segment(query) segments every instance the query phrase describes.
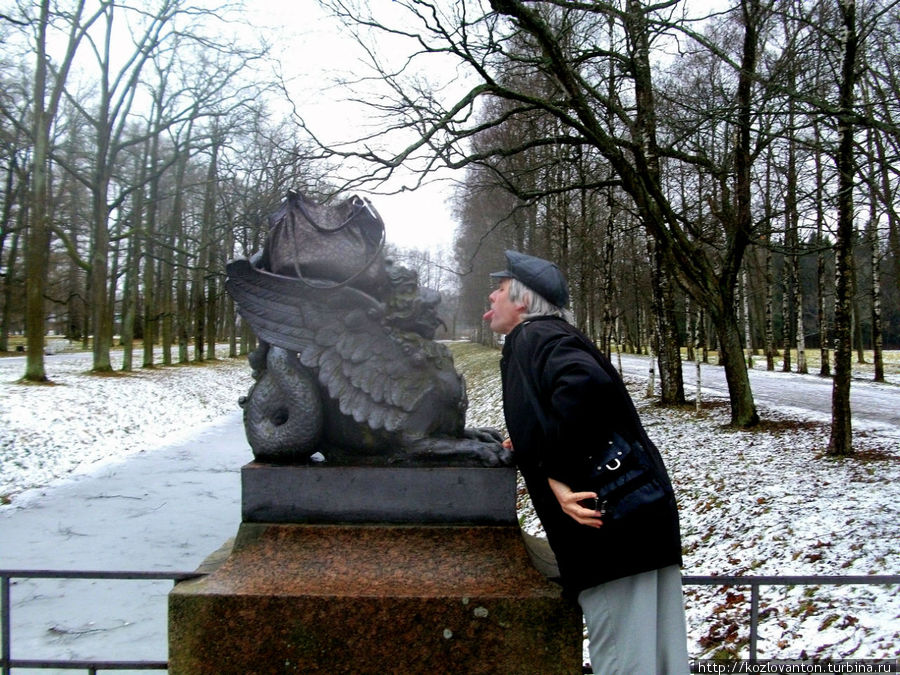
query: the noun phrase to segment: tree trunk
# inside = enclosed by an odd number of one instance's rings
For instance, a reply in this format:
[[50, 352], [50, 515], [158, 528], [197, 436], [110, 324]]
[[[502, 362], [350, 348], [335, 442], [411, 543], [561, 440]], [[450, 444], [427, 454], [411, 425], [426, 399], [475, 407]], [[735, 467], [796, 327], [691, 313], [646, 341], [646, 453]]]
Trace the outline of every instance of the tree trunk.
[[[12, 311], [12, 290], [17, 261], [19, 232], [24, 228], [25, 217], [28, 211], [27, 195], [24, 199], [26, 183], [24, 179], [16, 183], [15, 178], [19, 171], [15, 156], [10, 158], [6, 176], [2, 218], [0, 222], [0, 260], [2, 260], [8, 234], [12, 233], [11, 245], [6, 260], [4, 274], [2, 310], [0, 308], [0, 352], [9, 352], [9, 341], [10, 319]], [[17, 202], [20, 206], [16, 215], [17, 224], [13, 226], [13, 207]]]
[[870, 240], [872, 260], [872, 286], [871, 291], [872, 313], [872, 339], [874, 374], [874, 381], [885, 382], [884, 368], [881, 299], [880, 264], [879, 246], [877, 236], [877, 229], [873, 227], [873, 231]]
[[691, 304], [690, 298], [688, 295], [685, 299], [684, 315], [685, 323], [685, 334], [686, 352], [685, 357], [687, 361], [692, 361], [696, 360], [695, 351], [695, 347], [697, 335], [696, 326], [696, 319]]
[[161, 294], [160, 301], [163, 318], [161, 334], [163, 365], [172, 365], [172, 347], [176, 339], [181, 339], [177, 334], [181, 321], [179, 313], [182, 309], [179, 302], [177, 306], [172, 293], [182, 293], [174, 288], [176, 281], [185, 272], [183, 267], [176, 269], [176, 259], [182, 262], [182, 253], [176, 254], [182, 244], [181, 237], [183, 210], [184, 181], [188, 159], [189, 136], [176, 163], [175, 185], [170, 219], [165, 229], [164, 240], [168, 243], [162, 254]]
[[206, 320], [207, 330], [207, 359], [216, 360], [216, 347], [218, 332], [218, 307], [217, 284], [218, 275], [216, 267], [218, 258], [216, 254], [215, 234], [210, 239], [208, 262], [206, 273], [206, 302], [207, 316]]
[[[604, 341], [610, 340], [613, 335], [614, 329], [613, 294], [614, 283], [613, 262], [615, 253], [613, 211], [612, 204], [613, 200], [611, 192], [612, 188], [608, 188], [606, 203], [608, 208], [605, 231], [605, 235], [602, 263], [601, 300], [603, 313], [601, 322]], [[611, 347], [606, 344], [607, 350]]]
[[773, 256], [771, 246], [771, 228], [769, 219], [767, 217], [765, 257], [765, 343], [766, 371], [775, 371], [775, 357], [776, 353], [774, 333], [774, 295], [773, 291], [774, 269]]
[[663, 405], [676, 405], [685, 403], [679, 343], [675, 322], [671, 284], [659, 249], [648, 239], [648, 251], [651, 262], [651, 286], [652, 318], [655, 337], [655, 350], [658, 360], [660, 384], [660, 400]]
[[792, 286], [794, 290], [794, 298], [793, 303], [796, 315], [796, 339], [797, 361], [797, 372], [803, 374], [808, 374], [808, 368], [806, 359], [805, 332], [803, 317], [803, 296], [800, 275], [799, 255], [793, 255], [791, 260], [792, 274]]
[[[634, 132], [636, 144], [642, 148], [646, 175], [652, 189], [661, 190], [661, 172], [657, 139], [656, 112], [649, 55], [650, 50], [649, 33], [646, 16], [639, 0], [627, 0], [625, 25], [632, 44], [636, 107]], [[654, 320], [656, 327], [661, 399], [662, 404], [681, 404], [685, 402], [680, 351], [674, 307], [672, 279], [664, 253], [657, 244], [653, 244], [650, 255], [652, 292], [654, 307]], [[646, 209], [642, 209], [642, 218], [654, 218]], [[648, 242], [652, 242], [653, 226], [648, 229]]]
[[246, 322], [242, 321], [241, 324], [241, 340], [240, 351], [241, 355], [246, 355], [256, 349], [256, 337], [250, 327]]
[[112, 320], [109, 310], [107, 283], [109, 270], [109, 254], [110, 242], [108, 226], [108, 212], [107, 197], [109, 178], [101, 168], [101, 174], [96, 177], [96, 182], [92, 189], [92, 228], [93, 232], [90, 265], [92, 273], [91, 298], [91, 325], [93, 337], [92, 355], [93, 359], [92, 372], [108, 372], [112, 370], [110, 358], [110, 352], [112, 344]]
[[[872, 340], [874, 375], [873, 380], [879, 382], [884, 382], [883, 341], [882, 328], [881, 291], [881, 281], [880, 268], [881, 260], [878, 233], [878, 210], [874, 193], [869, 199], [869, 220], [866, 239], [869, 246], [871, 273], [871, 286], [869, 290], [871, 304]], [[874, 151], [871, 140], [872, 136], [871, 131], [869, 135], [869, 154], [872, 159], [870, 169], [869, 181], [872, 186], [877, 184], [877, 178], [875, 170]]]
[[[19, 230], [17, 229], [13, 234], [5, 270], [5, 281], [3, 291], [3, 312], [0, 318], [0, 351], [5, 352], [9, 351], [10, 317], [12, 307], [13, 291], [17, 266], [17, 260], [19, 244]], [[19, 212], [18, 218], [24, 220], [27, 209], [23, 208]]]
[[[212, 154], [207, 171], [204, 196], [203, 213], [201, 220], [200, 247], [192, 286], [193, 306], [195, 325], [194, 343], [195, 347], [195, 360], [200, 361], [204, 360], [204, 350], [207, 339], [207, 331], [215, 332], [215, 325], [209, 325], [209, 318], [215, 314], [209, 310], [207, 304], [213, 300], [207, 297], [207, 290], [204, 281], [212, 272], [211, 267], [213, 258], [212, 251], [212, 244], [215, 213], [217, 162], [220, 141], [214, 140], [211, 150]], [[208, 357], [215, 358], [214, 350]]]
[[133, 369], [134, 328], [136, 320], [137, 292], [138, 281], [137, 277], [139, 262], [137, 258], [138, 240], [137, 236], [129, 237], [123, 296], [121, 342], [123, 350], [121, 370], [127, 372]]
[[179, 211], [174, 214], [177, 240], [178, 244], [176, 279], [176, 333], [178, 344], [178, 363], [185, 364], [189, 362], [189, 352], [191, 317], [188, 286], [188, 280], [189, 270], [186, 249], [187, 243], [183, 214]]
[[825, 239], [823, 231], [825, 217], [824, 194], [824, 170], [821, 150], [819, 125], [816, 121], [814, 125], [815, 152], [814, 150], [816, 182], [816, 232], [817, 254], [817, 290], [818, 312], [818, 330], [820, 350], [820, 377], [831, 377], [828, 325], [826, 310], [826, 286], [827, 282], [825, 250]]
[[[819, 315], [818, 319], [820, 348], [820, 376], [825, 377], [830, 377], [831, 375], [829, 340], [825, 297], [826, 272], [825, 255], [821, 249], [817, 254], [817, 278], [818, 300], [818, 311]], [[819, 236], [821, 238], [821, 232]]]
[[49, 254], [49, 215], [47, 209], [49, 194], [48, 165], [50, 153], [50, 131], [52, 123], [52, 115], [45, 107], [46, 82], [49, 66], [46, 51], [47, 30], [49, 19], [49, 0], [41, 0], [37, 40], [37, 53], [33, 94], [33, 159], [30, 219], [25, 246], [25, 285], [26, 289], [25, 318], [26, 348], [27, 352], [24, 380], [38, 382], [47, 381], [44, 363], [44, 352], [45, 314], [44, 300]]
[[[790, 97], [788, 103], [788, 159], [785, 192], [785, 216], [786, 236], [790, 253], [784, 264], [789, 263], [791, 302], [794, 313], [796, 342], [792, 345], [797, 348], [797, 373], [808, 373], [805, 351], [805, 332], [803, 322], [803, 300], [800, 275], [800, 239], [798, 231], [799, 217], [797, 201], [798, 187], [797, 164], [797, 148], [794, 136], [795, 122], [795, 98]], [[793, 68], [790, 68], [788, 77], [789, 89], [794, 90], [796, 77]]]
[[202, 253], [192, 276], [191, 290], [193, 321], [194, 361], [200, 362], [206, 359], [204, 355], [206, 334], [206, 298], [203, 281], [203, 267], [205, 263], [205, 257]]
[[96, 148], [93, 158], [93, 168], [90, 184], [92, 233], [90, 263], [92, 277], [91, 292], [91, 325], [93, 337], [93, 372], [111, 372], [110, 351], [112, 344], [112, 317], [109, 311], [107, 285], [109, 270], [109, 193], [111, 178], [110, 156], [112, 139], [110, 122], [111, 102], [109, 59], [112, 24], [112, 9], [106, 13], [106, 29], [105, 58], [102, 62], [102, 68], [97, 118], [93, 122], [96, 133]]
[[839, 145], [836, 160], [839, 181], [837, 200], [838, 214], [836, 248], [835, 329], [836, 343], [832, 401], [832, 418], [831, 433], [827, 453], [832, 456], [846, 456], [852, 453], [852, 429], [850, 395], [851, 381], [851, 323], [853, 292], [853, 191], [855, 179], [853, 125], [854, 91], [856, 79], [856, 59], [858, 43], [854, 0], [840, 0], [838, 4], [843, 22], [843, 57], [839, 95], [838, 132]]
[[755, 426], [759, 421], [750, 385], [749, 375], [744, 362], [739, 323], [732, 304], [725, 312], [720, 308], [710, 309], [710, 314], [718, 337], [721, 359], [729, 389], [730, 396], [732, 425], [740, 427]]
[[685, 403], [685, 398], [679, 336], [675, 311], [674, 294], [671, 278], [667, 269], [663, 266], [660, 271], [660, 276], [663, 286], [661, 290], [663, 301], [660, 332], [664, 339], [660, 349], [660, 367], [661, 403], [669, 405], [680, 405]]
[[[2, 260], [7, 236], [11, 231], [15, 231], [18, 229], [11, 226], [13, 207], [19, 197], [19, 188], [15, 180], [16, 175], [18, 171], [17, 160], [14, 154], [8, 158], [8, 164], [6, 168], [6, 173], [2, 195], [3, 201], [2, 214], [0, 214], [0, 260]], [[10, 147], [8, 151], [13, 152], [14, 148]]]
[[783, 359], [782, 372], [791, 372], [792, 366], [793, 330], [796, 324], [793, 320], [792, 305], [793, 294], [791, 290], [791, 276], [789, 270], [788, 254], [783, 257], [782, 282], [782, 337]]
[[743, 310], [744, 336], [746, 355], [745, 365], [748, 370], [753, 370], [753, 350], [749, 298], [750, 292], [748, 275], [745, 268], [741, 275], [741, 302]]
[[[226, 328], [226, 334], [229, 346], [228, 353], [229, 358], [233, 358], [237, 356], [237, 338], [235, 305], [230, 295], [226, 293], [223, 294], [224, 306], [224, 314], [223, 321]], [[227, 226], [224, 237], [223, 259], [227, 261], [231, 259], [234, 253], [234, 234], [235, 228], [232, 226]], [[450, 339], [456, 339], [456, 311], [454, 311]]]
[[143, 213], [137, 215], [144, 224], [144, 250], [143, 259], [144, 263], [143, 294], [143, 353], [142, 368], [154, 367], [154, 350], [157, 343], [159, 330], [158, 321], [159, 314], [157, 284], [157, 265], [156, 245], [157, 229], [156, 223], [159, 206], [159, 135], [154, 133], [150, 143], [148, 160], [150, 181], [148, 200]]
[[172, 349], [174, 334], [172, 287], [173, 283], [173, 263], [171, 250], [167, 247], [162, 254], [159, 294], [159, 307], [161, 315], [160, 340], [162, 355], [162, 363], [167, 366], [172, 365]]

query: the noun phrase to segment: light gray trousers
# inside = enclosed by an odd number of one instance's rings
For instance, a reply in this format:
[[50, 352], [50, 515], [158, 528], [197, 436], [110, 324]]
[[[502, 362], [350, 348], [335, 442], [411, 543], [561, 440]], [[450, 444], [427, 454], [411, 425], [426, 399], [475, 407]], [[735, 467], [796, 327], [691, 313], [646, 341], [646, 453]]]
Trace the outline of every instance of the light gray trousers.
[[690, 671], [687, 650], [686, 627], [680, 567], [676, 565], [611, 581], [582, 591], [577, 597], [587, 624], [592, 671], [596, 675], [685, 675]]

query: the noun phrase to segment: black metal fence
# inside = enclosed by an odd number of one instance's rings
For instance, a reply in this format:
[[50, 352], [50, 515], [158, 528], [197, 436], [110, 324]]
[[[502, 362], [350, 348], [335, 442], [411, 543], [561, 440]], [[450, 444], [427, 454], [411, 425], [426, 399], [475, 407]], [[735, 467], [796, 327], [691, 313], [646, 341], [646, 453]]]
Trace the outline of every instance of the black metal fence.
[[[167, 661], [59, 660], [24, 659], [11, 657], [12, 649], [10, 583], [13, 579], [99, 579], [122, 580], [169, 580], [176, 582], [202, 576], [199, 572], [90, 571], [28, 570], [0, 570], [0, 675], [11, 675], [12, 668], [27, 669], [85, 670], [92, 675], [101, 671], [143, 670], [150, 671], [166, 671], [168, 667]], [[889, 585], [900, 584], [900, 575], [842, 576], [696, 576], [688, 575], [683, 577], [684, 586], [750, 587], [749, 659], [754, 662], [757, 658], [757, 648], [760, 613], [760, 589], [764, 586], [807, 586], [829, 585], [836, 586], [859, 585]]]
[[683, 579], [683, 585], [751, 587], [750, 608], [749, 655], [750, 661], [756, 661], [758, 656], [757, 648], [759, 620], [760, 590], [761, 586], [809, 586], [828, 585], [837, 586], [860, 585], [889, 585], [900, 584], [900, 575], [890, 575], [842, 576], [836, 575], [806, 576], [695, 576], [685, 575]]
[[11, 608], [10, 583], [12, 579], [84, 579], [135, 580], [170, 580], [174, 582], [195, 578], [202, 575], [197, 572], [98, 571], [26, 570], [0, 570], [0, 674], [11, 675], [12, 668], [25, 669], [47, 669], [87, 671], [91, 675], [104, 671], [144, 670], [149, 671], [167, 671], [168, 665], [166, 660], [154, 661], [74, 660], [30, 659], [12, 659]]

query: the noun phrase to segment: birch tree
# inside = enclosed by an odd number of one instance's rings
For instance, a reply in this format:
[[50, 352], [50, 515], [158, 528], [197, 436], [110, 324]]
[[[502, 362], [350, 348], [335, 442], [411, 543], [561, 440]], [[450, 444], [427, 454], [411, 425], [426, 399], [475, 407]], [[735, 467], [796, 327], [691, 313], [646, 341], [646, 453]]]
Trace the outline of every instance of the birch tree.
[[832, 390], [832, 420], [828, 454], [835, 456], [844, 456], [852, 453], [852, 427], [850, 397], [852, 370], [851, 357], [852, 341], [854, 203], [853, 193], [856, 174], [854, 151], [855, 91], [858, 76], [857, 61], [859, 38], [857, 30], [855, 0], [838, 0], [840, 23], [839, 43], [841, 50], [841, 63], [837, 117], [838, 147], [834, 160], [838, 171], [836, 265], [835, 332], [835, 367]]

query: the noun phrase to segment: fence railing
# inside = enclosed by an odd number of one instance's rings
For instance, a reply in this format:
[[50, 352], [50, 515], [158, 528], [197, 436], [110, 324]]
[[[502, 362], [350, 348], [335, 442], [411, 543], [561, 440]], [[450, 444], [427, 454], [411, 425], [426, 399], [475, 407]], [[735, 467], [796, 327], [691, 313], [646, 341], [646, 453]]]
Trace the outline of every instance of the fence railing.
[[758, 639], [760, 595], [760, 586], [809, 586], [826, 585], [837, 586], [860, 585], [889, 585], [900, 584], [900, 575], [874, 575], [842, 576], [838, 575], [804, 576], [698, 576], [684, 575], [683, 585], [751, 587], [750, 608], [749, 655], [750, 661], [756, 661], [758, 657], [757, 643]]
[[[167, 671], [168, 661], [61, 660], [21, 659], [11, 657], [12, 644], [10, 584], [11, 579], [98, 579], [121, 580], [169, 580], [176, 582], [203, 576], [200, 572], [146, 571], [75, 571], [53, 570], [0, 570], [0, 675], [11, 675], [12, 668], [75, 670], [87, 671], [91, 675], [101, 671], [143, 670], [154, 671]], [[749, 661], [757, 660], [758, 651], [757, 647], [760, 612], [760, 588], [764, 586], [807, 586], [889, 585], [900, 584], [900, 575], [831, 576], [707, 576], [686, 575], [682, 578], [684, 586], [709, 586], [750, 587]]]
[[19, 570], [0, 570], [0, 674], [11, 675], [12, 668], [72, 670], [86, 671], [91, 675], [101, 671], [145, 670], [152, 671], [168, 671], [168, 661], [81, 660], [27, 659], [12, 658], [11, 607], [10, 583], [12, 579], [76, 579], [141, 580], [145, 581], [162, 580], [181, 581], [202, 576], [199, 572], [148, 571]]

